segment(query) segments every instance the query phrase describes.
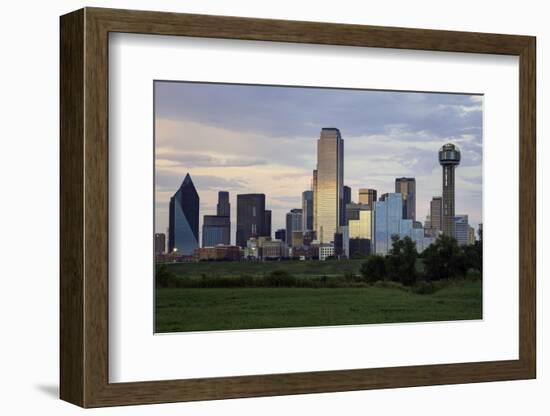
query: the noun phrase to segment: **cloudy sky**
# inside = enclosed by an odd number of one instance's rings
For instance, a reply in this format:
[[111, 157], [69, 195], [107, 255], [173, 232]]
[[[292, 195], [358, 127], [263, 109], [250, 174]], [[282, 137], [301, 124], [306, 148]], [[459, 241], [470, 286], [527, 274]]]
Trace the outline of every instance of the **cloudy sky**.
[[352, 199], [356, 201], [358, 188], [366, 187], [378, 189], [378, 194], [394, 191], [394, 178], [402, 176], [415, 177], [417, 186], [417, 219], [424, 222], [432, 196], [441, 195], [441, 170], [436, 154], [443, 144], [451, 142], [459, 146], [463, 159], [456, 171], [456, 214], [469, 214], [470, 224], [477, 228], [482, 212], [482, 96], [476, 95], [335, 89], [173, 82], [156, 81], [155, 86], [156, 232], [166, 232], [168, 224], [168, 202], [189, 171], [200, 197], [200, 216], [207, 214], [215, 214], [218, 190], [229, 190], [232, 214], [232, 241], [235, 233], [236, 195], [240, 193], [266, 193], [267, 208], [273, 210], [273, 230], [284, 228], [285, 214], [292, 208], [301, 207], [301, 192], [310, 188], [312, 171], [316, 166], [316, 143], [322, 127], [336, 127], [340, 129], [344, 142], [344, 183], [352, 188]]

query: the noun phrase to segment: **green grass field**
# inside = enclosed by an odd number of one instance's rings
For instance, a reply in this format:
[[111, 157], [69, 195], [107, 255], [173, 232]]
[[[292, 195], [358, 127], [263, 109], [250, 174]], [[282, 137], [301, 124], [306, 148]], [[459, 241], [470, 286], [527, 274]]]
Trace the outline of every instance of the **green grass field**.
[[[178, 288], [156, 289], [156, 332], [171, 332], [317, 326], [360, 324], [482, 319], [482, 281], [460, 281], [429, 295], [419, 295], [403, 289], [372, 286], [361, 288], [322, 288], [318, 289], [300, 288]], [[327, 274], [340, 274], [345, 273], [339, 262], [316, 262], [315, 267], [302, 267], [311, 262], [296, 262], [294, 274], [300, 271], [305, 275], [318, 275], [320, 269]], [[235, 263], [228, 270], [236, 275], [261, 270], [265, 272], [272, 263], [253, 264], [249, 263]], [[200, 269], [199, 273], [206, 273], [201, 266], [216, 265], [215, 263], [172, 265], [170, 270], [177, 273], [179, 267], [185, 268], [185, 276], [192, 277]], [[361, 261], [351, 261], [345, 266], [359, 269]], [[233, 264], [223, 263], [225, 267]]]

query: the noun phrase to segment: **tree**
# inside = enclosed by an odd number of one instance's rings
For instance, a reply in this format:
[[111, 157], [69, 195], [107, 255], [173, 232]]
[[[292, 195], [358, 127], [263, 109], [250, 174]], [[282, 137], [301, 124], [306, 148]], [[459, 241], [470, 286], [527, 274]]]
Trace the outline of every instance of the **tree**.
[[447, 279], [457, 277], [464, 276], [468, 268], [465, 254], [454, 238], [444, 235], [440, 235], [437, 240], [424, 251], [424, 266], [426, 277], [430, 280], [434, 280]]
[[371, 283], [377, 281], [385, 279], [386, 275], [385, 261], [383, 256], [376, 255], [370, 255], [367, 259], [362, 265], [360, 271], [362, 275], [367, 281]]
[[482, 244], [480, 241], [476, 241], [474, 245], [470, 245], [463, 247], [464, 255], [465, 253], [466, 264], [468, 269], [475, 269], [482, 273]]
[[416, 249], [416, 243], [409, 237], [401, 239], [395, 234], [392, 238], [392, 248], [386, 258], [386, 270], [388, 278], [394, 281], [400, 282], [405, 285], [411, 285], [415, 283], [417, 278], [416, 265], [416, 261], [418, 257], [418, 253]]

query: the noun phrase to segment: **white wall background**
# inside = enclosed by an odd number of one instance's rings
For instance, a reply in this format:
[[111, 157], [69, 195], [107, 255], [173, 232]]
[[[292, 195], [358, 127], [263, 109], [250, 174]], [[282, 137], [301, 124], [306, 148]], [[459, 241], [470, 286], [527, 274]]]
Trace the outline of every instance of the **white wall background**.
[[3, 414], [45, 414], [66, 415], [79, 414], [82, 410], [57, 399], [58, 391], [58, 133], [59, 43], [58, 16], [84, 6], [95, 6], [273, 18], [537, 35], [538, 39], [538, 214], [538, 306], [539, 356], [537, 380], [330, 394], [325, 394], [91, 410], [86, 414], [119, 415], [206, 414], [233, 415], [327, 414], [442, 415], [488, 414], [511, 415], [519, 414], [546, 415], [550, 406], [550, 362], [545, 355], [549, 331], [543, 332], [546, 310], [545, 301], [550, 301], [549, 286], [544, 283], [543, 235], [550, 235], [549, 222], [540, 214], [550, 209], [547, 196], [542, 193], [548, 170], [541, 165], [550, 158], [550, 147], [544, 140], [545, 102], [550, 101], [550, 89], [546, 74], [550, 69], [545, 63], [550, 54], [550, 30], [545, 2], [533, 0], [515, 1], [476, 1], [446, 2], [422, 0], [412, 1], [363, 2], [343, 0], [336, 2], [283, 0], [264, 2], [240, 0], [221, 2], [213, 0], [174, 1], [162, 0], [88, 1], [53, 0], [48, 2], [4, 2], [0, 19], [2, 62], [0, 66], [0, 187], [2, 194], [0, 206], [0, 278], [0, 316], [2, 341], [0, 345], [0, 408]]

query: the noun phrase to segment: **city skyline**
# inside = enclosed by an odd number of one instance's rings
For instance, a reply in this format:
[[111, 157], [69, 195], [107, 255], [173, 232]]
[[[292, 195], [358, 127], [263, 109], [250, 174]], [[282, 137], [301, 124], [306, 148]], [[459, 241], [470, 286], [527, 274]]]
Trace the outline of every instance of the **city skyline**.
[[[441, 196], [441, 167], [437, 159], [437, 152], [444, 143], [451, 141], [459, 146], [463, 155], [456, 179], [456, 213], [467, 215], [475, 229], [481, 220], [481, 106], [480, 96], [444, 94], [318, 89], [208, 84], [167, 83], [156, 83], [156, 210], [155, 232], [165, 233], [167, 226], [167, 201], [189, 171], [200, 195], [200, 231], [204, 215], [215, 215], [218, 190], [230, 191], [230, 204], [235, 208], [237, 193], [266, 193], [266, 209], [272, 209], [272, 231], [285, 227], [285, 216], [291, 209], [302, 207], [302, 192], [311, 189], [312, 171], [316, 168], [317, 146], [320, 130], [327, 125], [338, 125], [346, 144], [344, 150], [345, 165], [343, 185], [352, 186], [352, 200], [357, 203], [359, 188], [376, 189], [379, 195], [394, 191], [396, 178], [413, 176], [416, 180], [416, 218], [424, 222], [433, 196]], [[343, 119], [342, 108], [356, 110], [351, 104], [362, 100], [371, 104], [363, 109], [363, 115], [371, 117], [392, 102], [392, 116], [387, 115], [380, 121], [366, 126], [364, 121], [348, 126], [327, 121], [316, 126], [315, 121], [291, 123], [293, 117], [282, 119], [283, 129], [265, 116], [270, 108], [273, 119], [284, 117], [284, 112], [276, 104], [286, 97], [287, 106], [306, 120], [311, 120], [312, 111], [307, 104], [314, 98], [320, 99], [315, 118], [326, 112], [324, 119]], [[255, 101], [259, 106], [259, 111], [238, 114], [243, 105]], [[234, 208], [231, 213], [231, 236], [234, 243], [236, 215]], [[249, 121], [239, 128], [236, 121], [226, 122], [230, 115]], [[216, 112], [230, 94], [235, 104]], [[201, 104], [210, 103], [210, 114], [200, 113]], [[190, 106], [183, 101], [198, 97], [199, 105]], [[441, 122], [444, 117], [454, 119], [450, 125]], [[307, 136], [302, 135], [305, 130], [312, 132]], [[174, 117], [174, 109], [178, 110], [178, 117]], [[418, 122], [418, 118], [424, 119], [424, 125]], [[444, 130], [446, 135], [435, 137]], [[365, 132], [360, 135], [361, 124]]]

